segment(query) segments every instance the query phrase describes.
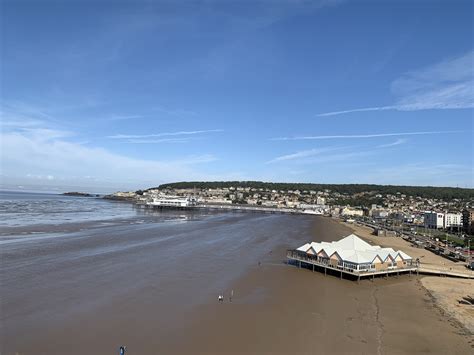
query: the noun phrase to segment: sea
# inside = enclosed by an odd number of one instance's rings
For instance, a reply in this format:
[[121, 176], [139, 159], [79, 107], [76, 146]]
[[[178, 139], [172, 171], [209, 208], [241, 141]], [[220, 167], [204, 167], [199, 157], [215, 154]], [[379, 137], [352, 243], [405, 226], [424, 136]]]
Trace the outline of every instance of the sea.
[[[201, 305], [207, 303], [232, 285], [241, 275], [257, 265], [275, 250], [293, 247], [310, 239], [308, 232], [315, 217], [273, 214], [220, 212], [149, 211], [137, 208], [131, 203], [106, 200], [99, 198], [3, 191], [0, 200], [0, 217], [1, 303], [0, 322], [3, 337], [0, 353], [85, 353], [93, 341], [95, 348], [106, 350], [122, 337], [140, 338], [140, 322], [145, 322], [159, 337], [166, 338], [173, 329], [178, 330], [186, 321], [187, 314]], [[283, 266], [285, 255], [277, 262]]]

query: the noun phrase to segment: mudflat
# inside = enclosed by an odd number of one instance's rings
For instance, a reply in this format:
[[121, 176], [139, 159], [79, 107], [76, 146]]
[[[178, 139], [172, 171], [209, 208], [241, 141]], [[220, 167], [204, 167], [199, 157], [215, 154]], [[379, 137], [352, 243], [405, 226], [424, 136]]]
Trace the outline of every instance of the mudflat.
[[[30, 353], [67, 354], [97, 354], [114, 353], [120, 345], [126, 345], [130, 354], [245, 354], [249, 353], [306, 354], [348, 353], [381, 354], [412, 353], [467, 354], [473, 351], [466, 334], [435, 307], [431, 298], [415, 276], [404, 276], [354, 282], [285, 264], [286, 249], [293, 248], [311, 240], [335, 240], [351, 232], [350, 228], [325, 217], [245, 214], [224, 214], [189, 222], [151, 223], [109, 226], [50, 236], [10, 238], [1, 246], [2, 268], [1, 354]], [[216, 301], [219, 294], [224, 294], [224, 302]]]
[[[260, 267], [256, 266], [232, 286], [234, 297], [221, 304], [216, 301], [194, 311], [189, 318], [195, 320], [182, 330], [187, 336], [186, 342], [178, 341], [173, 346], [179, 353], [200, 352], [208, 354], [355, 354], [407, 354], [422, 353], [445, 354], [470, 354], [474, 348], [474, 342], [460, 325], [434, 305], [433, 299], [420, 282], [420, 278], [408, 275], [356, 282], [304, 269], [279, 264], [284, 250], [279, 250], [267, 256]], [[343, 231], [335, 221], [326, 220], [322, 229], [319, 223], [314, 224], [312, 231], [315, 240], [329, 240], [331, 235]], [[228, 288], [224, 294], [229, 295], [232, 290]]]

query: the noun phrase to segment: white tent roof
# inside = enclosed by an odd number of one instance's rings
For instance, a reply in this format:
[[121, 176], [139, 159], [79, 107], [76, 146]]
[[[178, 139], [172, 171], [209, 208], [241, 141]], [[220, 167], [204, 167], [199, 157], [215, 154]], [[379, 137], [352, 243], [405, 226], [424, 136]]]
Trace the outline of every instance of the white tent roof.
[[358, 250], [360, 251], [371, 250], [375, 249], [371, 245], [364, 241], [354, 234], [352, 234], [336, 242], [333, 242], [334, 246], [335, 246], [340, 249], [347, 250]]
[[359, 264], [366, 263], [371, 263], [378, 257], [384, 261], [390, 256], [394, 259], [398, 254], [405, 260], [413, 259], [408, 255], [401, 251], [396, 251], [391, 248], [383, 248], [379, 246], [374, 246], [364, 241], [355, 234], [351, 234], [338, 241], [327, 243], [329, 242], [317, 242], [307, 243], [297, 249], [298, 250], [306, 252], [311, 248], [313, 248], [317, 254], [322, 250], [329, 256], [337, 252], [340, 257], [345, 261]]
[[305, 244], [304, 245], [297, 248], [298, 251], [302, 251], [307, 252], [309, 249], [311, 245], [312, 244], [307, 243]]

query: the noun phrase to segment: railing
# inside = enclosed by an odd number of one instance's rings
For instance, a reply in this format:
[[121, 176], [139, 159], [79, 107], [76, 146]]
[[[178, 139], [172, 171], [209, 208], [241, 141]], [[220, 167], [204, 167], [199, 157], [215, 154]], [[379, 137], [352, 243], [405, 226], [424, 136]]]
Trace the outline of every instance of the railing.
[[359, 270], [355, 268], [352, 268], [340, 263], [340, 262], [336, 265], [329, 263], [329, 259], [311, 255], [301, 251], [295, 250], [287, 250], [287, 257], [296, 260], [304, 262], [308, 262], [315, 265], [353, 273], [356, 274], [370, 274], [379, 272], [382, 273], [386, 272], [405, 271], [413, 270], [417, 267], [411, 262], [409, 260], [404, 267], [390, 266], [386, 269], [382, 269], [378, 270], [374, 268], [363, 269]]

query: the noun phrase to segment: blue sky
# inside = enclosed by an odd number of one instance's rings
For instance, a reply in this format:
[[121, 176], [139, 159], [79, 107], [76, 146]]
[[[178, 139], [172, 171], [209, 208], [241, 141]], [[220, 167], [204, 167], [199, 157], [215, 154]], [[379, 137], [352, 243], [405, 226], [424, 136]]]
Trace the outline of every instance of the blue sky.
[[193, 180], [254, 180], [300, 182], [405, 184], [473, 187], [473, 120], [474, 92], [473, 3], [469, 1], [145, 1], [18, 1], [2, 1], [2, 81], [1, 104], [2, 186], [8, 188], [28, 187], [60, 190], [71, 187], [102, 191], [143, 188], [170, 181]]

